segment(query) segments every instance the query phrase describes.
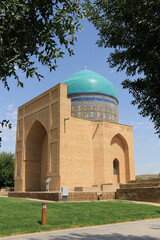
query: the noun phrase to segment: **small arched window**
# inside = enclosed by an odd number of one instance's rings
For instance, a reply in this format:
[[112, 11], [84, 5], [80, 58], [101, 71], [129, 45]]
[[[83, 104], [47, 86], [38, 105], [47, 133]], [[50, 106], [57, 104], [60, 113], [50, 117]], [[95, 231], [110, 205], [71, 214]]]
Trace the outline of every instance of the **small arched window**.
[[114, 159], [113, 164], [113, 175], [116, 175], [116, 163]]
[[117, 175], [118, 174], [119, 164], [118, 160], [116, 158], [113, 162], [113, 175]]

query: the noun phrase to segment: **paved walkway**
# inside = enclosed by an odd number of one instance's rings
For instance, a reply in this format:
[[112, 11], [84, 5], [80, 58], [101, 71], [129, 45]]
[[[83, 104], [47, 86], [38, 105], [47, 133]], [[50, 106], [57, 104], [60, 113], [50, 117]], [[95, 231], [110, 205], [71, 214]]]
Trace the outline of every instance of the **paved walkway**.
[[96, 239], [103, 240], [160, 240], [160, 217], [159, 219], [149, 220], [145, 220], [141, 221], [131, 222], [115, 224], [104, 225], [89, 227], [79, 228], [75, 228], [64, 230], [59, 230], [47, 232], [37, 233], [31, 234], [19, 235], [12, 237], [0, 238], [0, 239], [7, 240], [11, 239], [10, 240], [14, 239], [18, 240], [43, 240], [77, 240], [75, 239], [82, 240], [98, 240]]

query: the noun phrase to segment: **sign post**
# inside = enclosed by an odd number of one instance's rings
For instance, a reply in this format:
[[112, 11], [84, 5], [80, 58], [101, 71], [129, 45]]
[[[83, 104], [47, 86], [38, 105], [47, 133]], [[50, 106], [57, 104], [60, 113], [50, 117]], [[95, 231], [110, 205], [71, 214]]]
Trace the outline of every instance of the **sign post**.
[[68, 187], [63, 187], [61, 188], [62, 196], [62, 201], [68, 201]]
[[46, 183], [46, 191], [49, 191], [49, 184], [51, 180], [51, 178], [47, 178]]

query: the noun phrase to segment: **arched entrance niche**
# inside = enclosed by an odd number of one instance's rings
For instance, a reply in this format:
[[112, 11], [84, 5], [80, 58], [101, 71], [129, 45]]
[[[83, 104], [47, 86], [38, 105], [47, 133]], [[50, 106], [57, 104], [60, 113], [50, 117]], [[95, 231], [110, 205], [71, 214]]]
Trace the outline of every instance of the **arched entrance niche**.
[[115, 179], [114, 179], [116, 183], [120, 183], [120, 178], [119, 171], [120, 173], [119, 163], [118, 159], [114, 159], [113, 164], [113, 174]]
[[47, 177], [47, 173], [48, 153], [48, 136], [46, 131], [44, 127], [40, 122], [36, 120], [33, 124], [27, 136], [26, 141], [26, 151], [25, 172], [25, 190], [28, 191], [44, 191], [45, 189], [45, 182]]
[[[112, 138], [111, 143], [112, 154], [113, 158], [112, 157], [113, 164], [115, 164], [117, 163], [119, 167], [119, 177], [115, 178], [113, 173], [113, 178], [114, 178], [121, 183], [125, 183], [130, 180], [129, 160], [128, 149], [128, 145], [126, 140], [121, 134], [117, 134]], [[117, 162], [118, 160], [118, 164]], [[113, 172], [114, 174], [114, 171]]]

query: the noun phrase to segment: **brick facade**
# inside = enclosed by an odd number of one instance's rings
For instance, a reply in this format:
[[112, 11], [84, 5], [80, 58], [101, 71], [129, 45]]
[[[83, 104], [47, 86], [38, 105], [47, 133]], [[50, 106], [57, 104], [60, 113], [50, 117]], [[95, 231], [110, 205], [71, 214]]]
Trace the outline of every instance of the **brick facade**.
[[[43, 191], [47, 188], [45, 182], [47, 178], [51, 179], [49, 187], [49, 191], [60, 191], [62, 187], [68, 187], [69, 191], [73, 191], [77, 187], [90, 187], [110, 184], [125, 183], [129, 180], [135, 180], [134, 158], [133, 145], [132, 127], [116, 123], [98, 120], [94, 121], [73, 117], [71, 113], [71, 99], [67, 98], [67, 86], [64, 84], [59, 84], [18, 108], [17, 132], [15, 170], [15, 191], [23, 192], [28, 191]], [[114, 159], [118, 163], [116, 171], [114, 173], [113, 165]]]

